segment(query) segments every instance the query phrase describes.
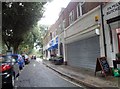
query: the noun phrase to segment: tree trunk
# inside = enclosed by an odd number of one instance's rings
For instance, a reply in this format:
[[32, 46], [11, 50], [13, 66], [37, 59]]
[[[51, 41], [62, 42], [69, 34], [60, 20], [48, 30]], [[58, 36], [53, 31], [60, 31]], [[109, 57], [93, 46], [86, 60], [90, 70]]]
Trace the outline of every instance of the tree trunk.
[[18, 53], [18, 45], [14, 45], [13, 48], [13, 50], [15, 54]]

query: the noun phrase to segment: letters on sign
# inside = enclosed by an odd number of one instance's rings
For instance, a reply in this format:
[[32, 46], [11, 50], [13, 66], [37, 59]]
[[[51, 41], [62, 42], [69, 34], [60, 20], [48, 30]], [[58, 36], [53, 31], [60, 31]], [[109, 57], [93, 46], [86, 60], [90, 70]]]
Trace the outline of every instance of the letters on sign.
[[100, 71], [104, 71], [103, 72], [105, 76], [111, 74], [111, 70], [107, 61], [106, 57], [99, 57], [101, 58], [97, 58], [96, 65], [95, 74], [96, 76], [96, 72]]

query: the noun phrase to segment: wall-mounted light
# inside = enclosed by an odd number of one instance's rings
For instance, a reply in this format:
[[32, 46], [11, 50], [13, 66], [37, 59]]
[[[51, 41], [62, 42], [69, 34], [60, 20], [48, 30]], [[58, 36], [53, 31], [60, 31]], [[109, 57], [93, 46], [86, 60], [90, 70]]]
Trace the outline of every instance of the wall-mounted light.
[[100, 31], [97, 27], [95, 30], [95, 33], [98, 35], [100, 35]]

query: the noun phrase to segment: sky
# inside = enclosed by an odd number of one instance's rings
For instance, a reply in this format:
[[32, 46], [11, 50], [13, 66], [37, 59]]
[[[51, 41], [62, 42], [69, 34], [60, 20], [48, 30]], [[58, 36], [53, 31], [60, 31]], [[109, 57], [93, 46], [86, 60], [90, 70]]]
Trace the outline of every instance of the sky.
[[45, 7], [45, 11], [43, 15], [43, 19], [42, 17], [41, 20], [37, 23], [39, 24], [46, 25], [50, 25], [54, 24], [57, 19], [58, 19], [59, 15], [60, 12], [62, 7], [66, 7], [71, 0], [54, 0], [51, 2], [46, 4]]

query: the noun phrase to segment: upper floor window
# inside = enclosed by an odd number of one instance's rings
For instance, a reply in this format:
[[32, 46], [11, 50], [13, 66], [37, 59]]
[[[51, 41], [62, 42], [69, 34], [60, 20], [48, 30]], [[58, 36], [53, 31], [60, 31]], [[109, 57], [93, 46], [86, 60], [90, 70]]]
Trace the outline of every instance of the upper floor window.
[[63, 23], [63, 29], [65, 29], [66, 23], [64, 18]]
[[81, 16], [82, 16], [82, 5], [85, 3], [83, 2], [79, 2], [79, 4], [77, 6], [77, 18]]
[[55, 32], [52, 32], [52, 40], [54, 38], [55, 34]]
[[59, 30], [61, 30], [61, 24], [59, 24]]
[[57, 33], [57, 29], [55, 29], [54, 33], [54, 37], [56, 37]]
[[69, 15], [69, 24], [71, 24], [74, 20], [74, 10], [72, 10]]
[[52, 33], [50, 33], [50, 39], [52, 39]]
[[58, 29], [56, 29], [56, 35], [58, 35]]

